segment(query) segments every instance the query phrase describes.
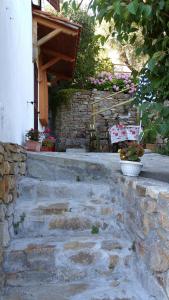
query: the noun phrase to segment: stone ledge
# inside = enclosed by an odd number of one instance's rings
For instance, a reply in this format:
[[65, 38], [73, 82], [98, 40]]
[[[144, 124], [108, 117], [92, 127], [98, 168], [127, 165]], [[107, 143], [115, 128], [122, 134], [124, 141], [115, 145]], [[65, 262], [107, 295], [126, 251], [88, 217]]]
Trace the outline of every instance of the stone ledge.
[[135, 178], [125, 176], [118, 174], [114, 175], [117, 177], [119, 183], [123, 183], [127, 186], [128, 186], [137, 192], [138, 196], [142, 196], [142, 197], [146, 196], [150, 196], [152, 198], [157, 200], [158, 198], [162, 196], [169, 200], [169, 184], [161, 181], [150, 179], [152, 178], [147, 178], [139, 177]]

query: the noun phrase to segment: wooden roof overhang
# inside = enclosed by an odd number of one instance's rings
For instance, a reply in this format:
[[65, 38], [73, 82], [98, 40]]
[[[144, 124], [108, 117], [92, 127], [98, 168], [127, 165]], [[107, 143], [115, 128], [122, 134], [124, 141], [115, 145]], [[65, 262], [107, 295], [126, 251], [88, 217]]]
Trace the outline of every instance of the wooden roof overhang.
[[40, 87], [39, 89], [40, 111], [40, 120], [43, 126], [47, 125], [48, 112], [47, 110], [48, 106], [47, 87], [48, 84], [47, 79], [47, 74], [51, 74], [54, 82], [61, 80], [68, 80], [72, 79], [76, 60], [78, 47], [79, 43], [80, 33], [81, 26], [66, 19], [61, 17], [51, 15], [51, 14], [38, 10], [33, 9], [33, 34], [34, 56], [34, 61], [38, 61], [39, 77], [39, 83]]

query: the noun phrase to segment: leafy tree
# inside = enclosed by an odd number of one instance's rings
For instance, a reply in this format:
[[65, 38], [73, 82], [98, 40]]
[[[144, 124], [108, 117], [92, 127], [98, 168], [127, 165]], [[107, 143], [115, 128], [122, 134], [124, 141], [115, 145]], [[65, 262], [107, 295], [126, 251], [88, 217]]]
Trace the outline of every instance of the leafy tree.
[[98, 54], [100, 48], [98, 38], [95, 34], [95, 19], [90, 16], [86, 10], [81, 9], [80, 4], [82, 4], [82, 0], [79, 5], [75, 0], [69, 1], [64, 2], [62, 6], [61, 13], [73, 21], [80, 24], [82, 27], [81, 32], [80, 43], [77, 58], [76, 66], [75, 70], [74, 79], [75, 84], [79, 87], [85, 87], [86, 79], [90, 76], [94, 76], [96, 71]]
[[162, 102], [169, 98], [169, 76], [168, 76], [169, 60], [169, 1], [161, 0], [110, 0], [93, 0], [92, 6], [100, 22], [104, 19], [109, 23], [113, 18], [116, 32], [110, 32], [110, 34], [117, 34], [117, 39], [121, 42], [128, 42], [132, 44], [136, 41], [139, 29], [141, 31], [143, 38], [136, 50], [137, 56], [141, 53], [144, 55], [148, 55], [148, 71], [147, 76], [152, 83], [152, 87], [157, 94], [157, 99]]
[[[146, 100], [143, 97], [150, 93], [150, 85], [152, 95], [155, 95], [155, 102], [146, 101], [142, 107], [144, 113], [143, 116], [143, 124], [150, 126], [148, 128], [161, 134], [162, 137], [169, 137], [169, 108], [163, 105], [169, 98], [169, 20], [169, 0], [93, 0], [91, 5], [99, 21], [106, 20], [106, 22], [111, 22], [113, 18], [115, 31], [113, 32], [110, 30], [109, 34], [116, 37], [122, 44], [125, 43], [134, 44], [137, 39], [139, 31], [141, 31], [142, 38], [136, 48], [136, 55], [145, 55], [149, 58], [146, 64], [147, 69], [146, 76], [149, 84], [145, 85], [137, 93], [142, 100]], [[144, 75], [144, 67], [140, 72]]]
[[[148, 57], [144, 55], [141, 55], [137, 56], [135, 52], [135, 50], [142, 42], [143, 37], [140, 29], [138, 30], [137, 37], [134, 43], [131, 44], [127, 41], [121, 41], [117, 40], [116, 33], [113, 37], [110, 33], [111, 32], [115, 32], [115, 30], [114, 21], [112, 20], [109, 22], [105, 22], [105, 20], [102, 20], [101, 24], [96, 25], [96, 30], [100, 35], [100, 39], [103, 47], [102, 51], [100, 51], [101, 55], [105, 56], [106, 54], [108, 57], [108, 51], [109, 53], [110, 49], [117, 50], [120, 59], [124, 64], [128, 66], [130, 70], [140, 71], [147, 61]], [[129, 34], [133, 36], [133, 33]]]

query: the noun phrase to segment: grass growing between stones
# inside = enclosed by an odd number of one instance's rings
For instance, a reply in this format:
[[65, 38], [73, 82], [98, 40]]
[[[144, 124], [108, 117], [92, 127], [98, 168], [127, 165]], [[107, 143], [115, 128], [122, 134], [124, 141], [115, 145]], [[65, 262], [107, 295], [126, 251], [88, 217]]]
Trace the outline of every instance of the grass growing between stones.
[[91, 231], [92, 234], [98, 234], [99, 232], [99, 227], [98, 227], [94, 225], [93, 224]]

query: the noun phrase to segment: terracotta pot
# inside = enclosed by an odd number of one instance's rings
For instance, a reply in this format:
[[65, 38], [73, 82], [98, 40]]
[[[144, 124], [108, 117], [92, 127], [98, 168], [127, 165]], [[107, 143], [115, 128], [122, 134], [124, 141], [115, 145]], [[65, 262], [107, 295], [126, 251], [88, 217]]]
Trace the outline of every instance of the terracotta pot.
[[40, 152], [41, 147], [41, 143], [37, 141], [28, 140], [27, 142], [26, 140], [26, 150], [29, 151]]
[[42, 146], [41, 148], [41, 151], [48, 152], [55, 152], [55, 145], [51, 147]]
[[156, 144], [146, 144], [146, 149], [148, 149], [152, 151], [155, 151], [156, 149]]

